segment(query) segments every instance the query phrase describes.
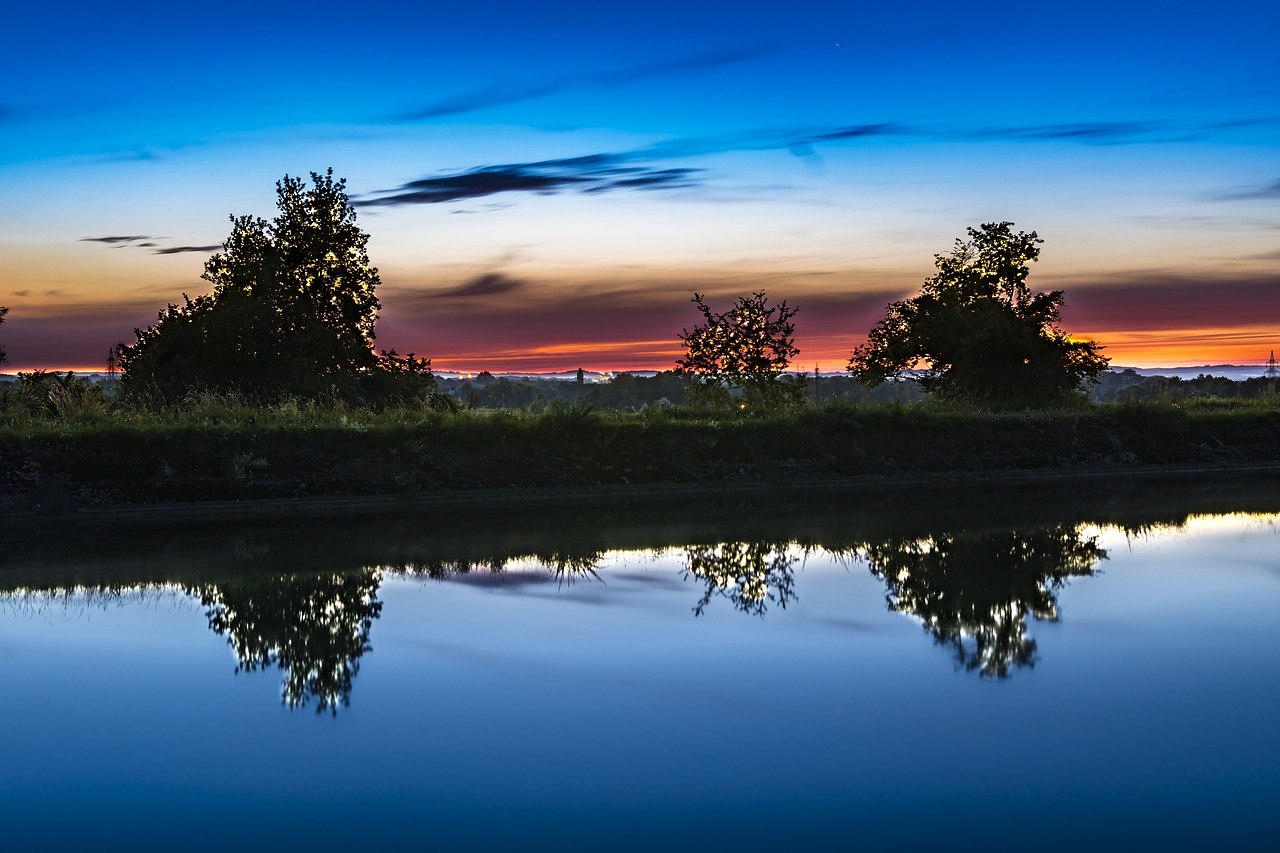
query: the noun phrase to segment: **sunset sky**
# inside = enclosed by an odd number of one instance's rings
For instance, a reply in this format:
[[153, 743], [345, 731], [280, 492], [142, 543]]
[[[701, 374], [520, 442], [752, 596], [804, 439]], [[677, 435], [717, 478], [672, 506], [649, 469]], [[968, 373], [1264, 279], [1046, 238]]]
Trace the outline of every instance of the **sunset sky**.
[[676, 333], [699, 320], [690, 296], [701, 291], [717, 309], [756, 289], [798, 306], [799, 367], [839, 370], [889, 301], [914, 292], [966, 226], [1006, 219], [1046, 240], [1029, 283], [1068, 292], [1063, 328], [1101, 341], [1117, 365], [1262, 363], [1280, 338], [1280, 3], [1020, 3], [698, 2], [271, 3], [233, 1], [213, 5], [32, 3], [7, 6], [0, 72], [0, 301], [11, 309], [0, 336], [13, 368], [100, 368], [109, 348], [184, 294], [206, 293], [202, 263], [230, 232], [229, 214], [273, 215], [276, 179], [330, 168], [346, 179], [382, 279], [378, 346], [430, 356], [439, 370], [667, 369], [680, 353]]

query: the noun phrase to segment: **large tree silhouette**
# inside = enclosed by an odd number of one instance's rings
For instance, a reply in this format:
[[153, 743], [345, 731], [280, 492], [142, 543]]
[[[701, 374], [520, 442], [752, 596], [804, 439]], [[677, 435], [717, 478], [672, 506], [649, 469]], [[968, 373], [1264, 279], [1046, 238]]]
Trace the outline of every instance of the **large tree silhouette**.
[[238, 390], [260, 395], [311, 395], [342, 391], [353, 393], [368, 377], [386, 373], [417, 382], [416, 392], [426, 393], [434, 388], [427, 360], [387, 353], [380, 359], [373, 350], [374, 326], [380, 306], [375, 290], [381, 280], [366, 251], [369, 236], [357, 226], [356, 214], [345, 191], [345, 179], [334, 180], [331, 171], [311, 174], [312, 185], [287, 175], [276, 184], [278, 215], [271, 221], [251, 216], [231, 216], [232, 230], [222, 249], [206, 262], [203, 278], [214, 286], [212, 293], [167, 306], [152, 326], [136, 331], [137, 343], [118, 348], [126, 388], [147, 384], [165, 392], [181, 392], [191, 387]]
[[938, 272], [925, 281], [918, 296], [889, 304], [886, 315], [869, 333], [867, 343], [854, 349], [848, 367], [858, 380], [871, 387], [909, 375], [926, 390], [939, 396], [1000, 408], [1044, 407], [1080, 399], [1084, 381], [1096, 381], [1108, 364], [1097, 343], [1072, 337], [1058, 327], [1064, 291], [1034, 293], [1027, 287], [1028, 264], [1039, 257], [1037, 233], [1013, 232], [1009, 221], [967, 229], [969, 241], [957, 240], [951, 254], [934, 256]]

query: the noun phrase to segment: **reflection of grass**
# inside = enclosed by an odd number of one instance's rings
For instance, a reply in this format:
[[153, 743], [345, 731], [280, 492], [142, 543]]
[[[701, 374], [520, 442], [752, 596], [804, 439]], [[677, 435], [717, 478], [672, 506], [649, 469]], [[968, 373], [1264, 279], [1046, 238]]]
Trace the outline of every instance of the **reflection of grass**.
[[1060, 411], [995, 413], [944, 404], [834, 404], [772, 415], [750, 415], [660, 406], [638, 414], [596, 410], [584, 405], [550, 406], [539, 410], [432, 411], [419, 408], [372, 410], [298, 401], [258, 407], [232, 395], [194, 394], [179, 403], [149, 406], [106, 400], [92, 406], [45, 408], [17, 404], [0, 391], [0, 450], [14, 471], [31, 461], [53, 476], [128, 498], [220, 498], [298, 494], [396, 492], [482, 487], [572, 486], [944, 471], [1090, 467], [1129, 464], [1280, 461], [1280, 396], [1245, 400], [1130, 403]]

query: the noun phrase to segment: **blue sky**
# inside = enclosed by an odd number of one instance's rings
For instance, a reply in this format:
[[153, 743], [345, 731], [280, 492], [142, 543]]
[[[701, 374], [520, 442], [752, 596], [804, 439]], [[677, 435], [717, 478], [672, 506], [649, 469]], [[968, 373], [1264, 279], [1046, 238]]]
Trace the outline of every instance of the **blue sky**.
[[890, 301], [914, 290], [966, 226], [1008, 219], [1046, 239], [1032, 285], [1067, 288], [1066, 328], [1099, 338], [1119, 364], [1260, 361], [1280, 338], [1280, 15], [1264, 2], [1027, 4], [661, 3], [633, 6], [574, 3], [367, 4], [140, 4], [118, 7], [56, 3], [5, 11], [14, 38], [0, 61], [0, 302], [12, 309], [0, 336], [15, 367], [91, 366], [181, 292], [204, 292], [202, 262], [229, 232], [228, 214], [272, 214], [276, 179], [333, 166], [356, 200], [383, 283], [378, 344], [431, 356], [442, 369], [667, 367], [679, 351], [675, 334], [698, 319], [689, 299], [695, 289], [724, 304], [754, 289], [799, 306], [800, 362], [836, 370]]

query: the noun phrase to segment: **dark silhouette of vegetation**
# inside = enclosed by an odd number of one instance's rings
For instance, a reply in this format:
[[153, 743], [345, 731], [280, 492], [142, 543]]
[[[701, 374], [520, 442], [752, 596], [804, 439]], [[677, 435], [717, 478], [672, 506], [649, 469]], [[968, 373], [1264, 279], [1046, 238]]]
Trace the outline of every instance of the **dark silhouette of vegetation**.
[[1014, 668], [1035, 666], [1037, 642], [1026, 635], [1028, 618], [1057, 621], [1056, 593], [1071, 577], [1093, 575], [1095, 564], [1107, 556], [1094, 537], [1083, 537], [1078, 526], [1061, 524], [1027, 532], [1011, 530], [945, 532], [923, 538], [891, 538], [856, 549], [887, 587], [886, 600], [892, 610], [916, 616], [938, 644], [950, 649], [959, 668], [996, 678], [1007, 678]]
[[799, 311], [783, 302], [769, 307], [765, 292], [759, 291], [748, 297], [739, 297], [734, 307], [723, 313], [713, 312], [699, 293], [692, 298], [704, 318], [704, 324], [680, 332], [679, 337], [688, 353], [677, 362], [676, 373], [693, 379], [690, 392], [694, 401], [720, 406], [728, 405], [735, 390], [742, 395], [742, 405], [754, 408], [771, 408], [783, 404], [804, 402], [805, 390], [803, 381], [784, 376], [784, 372], [799, 350], [794, 344], [795, 328], [792, 319]]
[[[4, 347], [0, 344], [0, 365], [3, 365], [7, 363], [7, 355]], [[9, 309], [6, 307], [0, 306], [0, 325], [2, 325]]]
[[310, 189], [303, 179], [286, 176], [276, 184], [278, 215], [270, 221], [250, 216], [231, 217], [232, 230], [222, 249], [206, 262], [203, 278], [214, 286], [212, 293], [167, 306], [152, 326], [137, 332], [133, 346], [119, 345], [119, 361], [126, 391], [148, 386], [172, 397], [192, 389], [235, 390], [263, 398], [338, 396], [345, 399], [402, 402], [427, 399], [435, 390], [429, 360], [387, 352], [377, 356], [373, 349], [374, 325], [380, 305], [375, 292], [380, 279], [366, 252], [369, 235], [359, 229], [343, 180], [334, 180], [331, 169], [325, 174], [312, 173]]
[[1013, 233], [1010, 221], [967, 229], [969, 241], [958, 240], [951, 254], [934, 256], [938, 272], [925, 281], [919, 296], [889, 304], [885, 318], [870, 331], [867, 343], [854, 349], [847, 369], [869, 387], [908, 375], [926, 390], [942, 398], [997, 408], [1047, 407], [1082, 400], [1084, 382], [1097, 380], [1109, 363], [1096, 342], [1072, 338], [1058, 327], [1064, 291], [1031, 292], [1026, 283], [1029, 263], [1038, 259], [1040, 240], [1034, 231]]
[[77, 377], [70, 371], [64, 373], [34, 370], [26, 372], [18, 371], [16, 384], [10, 384], [0, 398], [0, 410], [19, 411], [36, 418], [48, 418], [61, 423], [77, 419], [100, 417], [108, 410], [110, 403], [101, 384], [91, 384]]
[[607, 381], [584, 383], [556, 379], [495, 377], [485, 371], [472, 379], [439, 379], [440, 388], [468, 407], [480, 409], [512, 409], [545, 410], [559, 404], [584, 404], [595, 408], [625, 411], [642, 411], [653, 405], [680, 405], [687, 401], [686, 380], [669, 370], [651, 376], [638, 376], [623, 371]]
[[694, 608], [695, 615], [700, 616], [715, 595], [727, 598], [737, 610], [762, 617], [771, 601], [783, 609], [796, 598], [793, 568], [798, 558], [788, 552], [787, 543], [749, 541], [723, 543], [714, 546], [700, 545], [687, 547], [685, 577], [695, 576], [705, 584], [704, 594]]
[[238, 660], [237, 672], [264, 670], [276, 667], [283, 671], [282, 702], [292, 709], [302, 707], [314, 698], [318, 713], [348, 705], [354, 676], [359, 672], [359, 659], [370, 650], [369, 633], [373, 620], [379, 617], [382, 605], [376, 596], [380, 581], [378, 570], [367, 568], [358, 571], [256, 575], [234, 581], [187, 588], [205, 608], [211, 630], [226, 637]]
[[1235, 380], [1226, 377], [1201, 374], [1188, 380], [1175, 376], [1143, 376], [1131, 369], [1104, 373], [1091, 395], [1095, 401], [1121, 403], [1148, 402], [1179, 402], [1191, 400], [1253, 400], [1280, 395], [1280, 379], [1264, 376]]

